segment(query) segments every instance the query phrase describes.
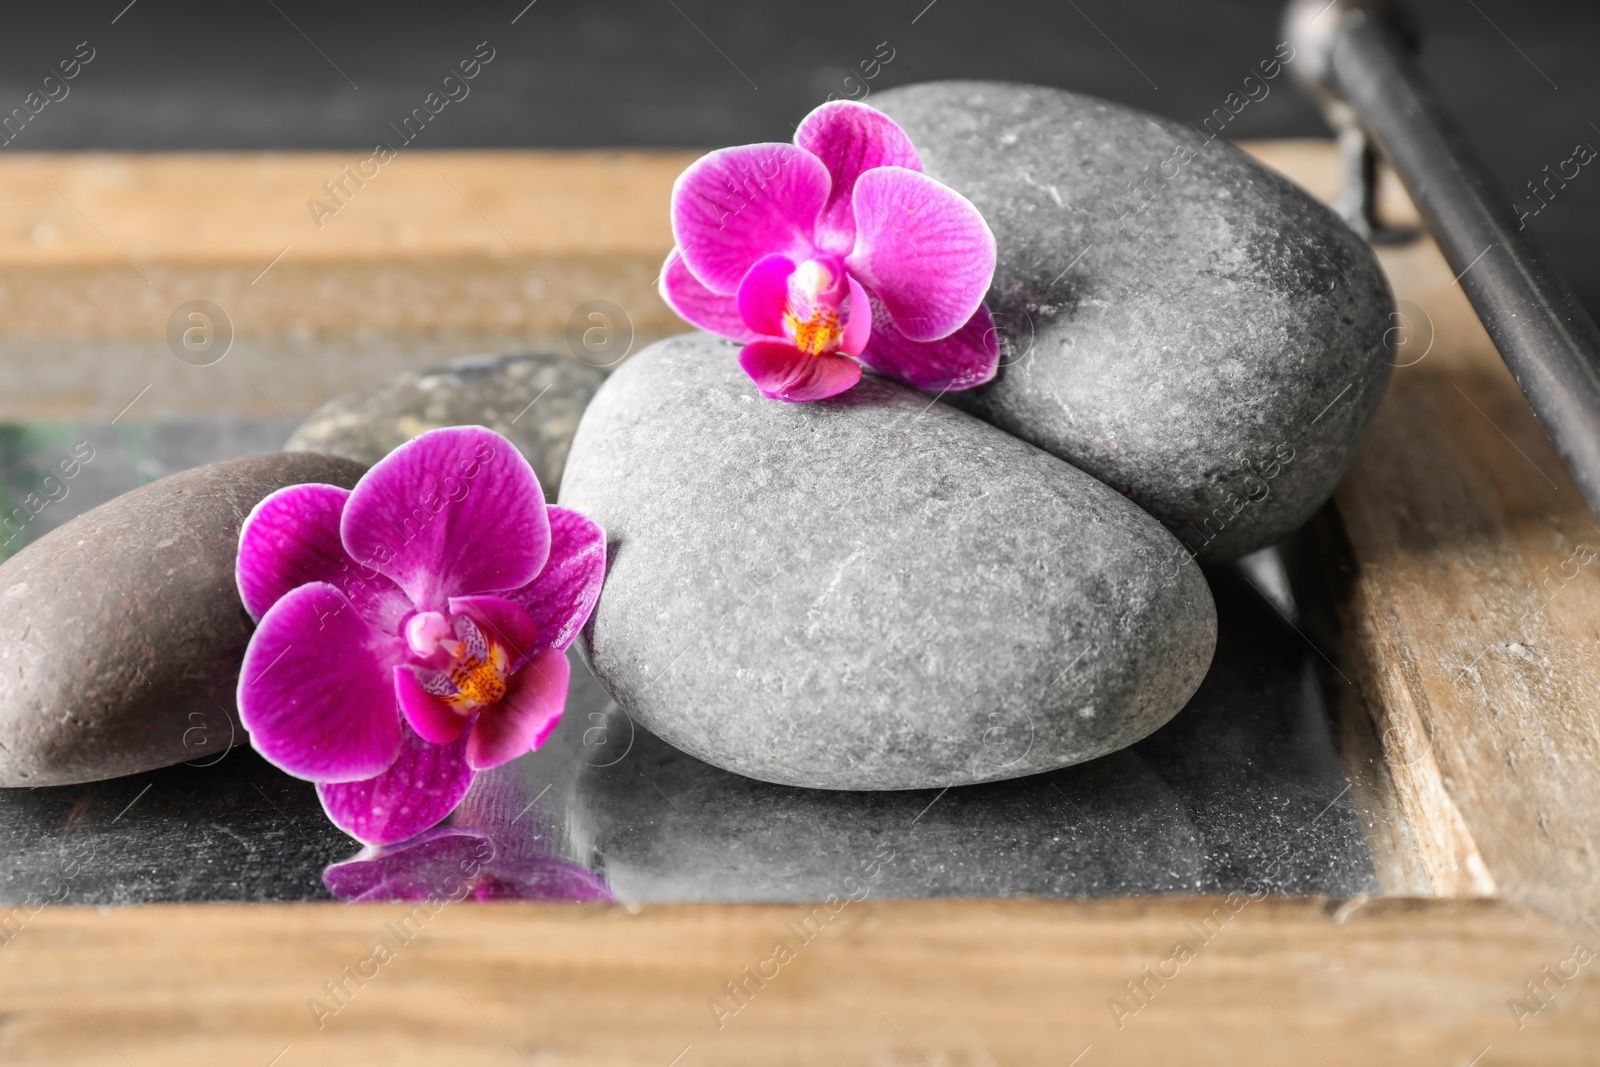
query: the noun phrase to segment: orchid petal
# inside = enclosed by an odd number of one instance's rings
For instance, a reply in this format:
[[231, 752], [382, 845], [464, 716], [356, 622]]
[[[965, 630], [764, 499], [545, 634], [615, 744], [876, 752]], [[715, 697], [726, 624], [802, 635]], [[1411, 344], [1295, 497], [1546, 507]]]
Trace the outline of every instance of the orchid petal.
[[847, 355], [860, 356], [872, 335], [874, 320], [874, 311], [869, 296], [863, 287], [852, 277], [847, 277], [850, 296], [843, 332], [840, 339], [840, 351]]
[[469, 737], [466, 752], [467, 763], [475, 770], [486, 770], [503, 764], [537, 748], [557, 725], [564, 711], [569, 683], [570, 666], [564, 653], [553, 649], [544, 649], [533, 656], [525, 666], [511, 677], [506, 694], [499, 703], [483, 709]]
[[526, 610], [514, 601], [497, 596], [480, 595], [475, 596], [450, 598], [449, 604], [450, 614], [469, 618], [486, 637], [505, 648], [513, 665], [539, 647], [539, 626]]
[[389, 768], [399, 751], [401, 730], [391, 675], [392, 668], [406, 656], [400, 639], [382, 633], [332, 585], [316, 581], [289, 591], [266, 612], [249, 644], [242, 662], [237, 696], [240, 718], [258, 752], [285, 772], [314, 781], [349, 781], [368, 778]]
[[910, 340], [923, 341], [947, 337], [970, 320], [988, 291], [996, 261], [995, 239], [979, 212], [966, 198], [922, 174], [900, 167], [880, 167], [859, 176], [853, 201], [856, 223], [856, 243], [846, 262], [847, 269], [883, 302], [896, 328]]
[[947, 338], [925, 342], [911, 341], [897, 330], [880, 304], [876, 302], [872, 336], [859, 357], [866, 365], [881, 374], [923, 390], [962, 390], [972, 388], [992, 380], [997, 370], [999, 354], [998, 335], [988, 309], [982, 305], [966, 324]]
[[680, 252], [674, 247], [663, 267], [660, 284], [660, 294], [664, 302], [676, 313], [691, 324], [735, 341], [746, 342], [757, 339], [758, 335], [746, 327], [740, 316], [736, 299], [732, 296], [716, 293], [704, 286], [692, 273], [684, 262]]
[[403, 445], [374, 465], [352, 491], [341, 520], [341, 537], [348, 552], [358, 560], [368, 561], [402, 588], [419, 610], [441, 610], [451, 596], [517, 588], [532, 579], [544, 564], [549, 548], [549, 526], [542, 492], [530, 464], [502, 437], [482, 427], [468, 426], [431, 430]]
[[733, 295], [749, 269], [766, 254], [783, 253], [797, 263], [813, 256], [812, 231], [829, 191], [828, 171], [817, 157], [793, 145], [768, 143], [721, 149], [700, 158], [678, 177], [672, 193], [672, 230], [683, 259], [693, 275], [714, 292]]
[[341, 589], [365, 617], [392, 633], [403, 615], [412, 609], [409, 600], [395, 584], [371, 568], [363, 568], [343, 549], [338, 525], [350, 491], [333, 485], [310, 483], [282, 487], [259, 502], [242, 525], [235, 575], [241, 598], [252, 618], [258, 620], [290, 590], [314, 582], [327, 582]]
[[597, 902], [614, 902], [614, 898], [607, 888], [603, 879], [581, 867], [550, 857], [532, 859], [512, 858], [494, 862], [475, 884], [473, 895], [476, 900], [507, 900]]
[[584, 516], [567, 508], [553, 506], [548, 509], [551, 532], [550, 558], [540, 573], [529, 585], [504, 595], [528, 613], [537, 625], [538, 633], [534, 647], [566, 651], [590, 616], [601, 592], [606, 570], [606, 543], [603, 528]]
[[363, 780], [339, 783], [319, 782], [316, 790], [330, 821], [358, 840], [369, 845], [386, 845], [406, 840], [438, 824], [455, 809], [472, 784], [474, 773], [465, 760], [466, 735], [449, 745], [431, 744], [405, 725], [399, 755], [385, 772]]
[[834, 354], [807, 355], [787, 342], [757, 341], [745, 346], [739, 357], [740, 365], [755, 382], [764, 397], [792, 402], [803, 402], [824, 399], [846, 391], [860, 381], [861, 366], [848, 357]]
[[356, 902], [422, 901], [431, 899], [460, 898], [497, 851], [491, 838], [483, 832], [451, 826], [439, 826], [389, 848], [367, 848], [350, 859], [330, 865], [323, 872], [324, 885], [341, 901]]
[[457, 712], [437, 696], [426, 691], [413, 668], [403, 665], [394, 667], [393, 678], [396, 698], [408, 724], [424, 740], [434, 744], [448, 744], [457, 740], [467, 727], [470, 718]]
[[788, 305], [789, 281], [796, 269], [796, 262], [781, 253], [775, 253], [764, 257], [751, 267], [739, 285], [737, 296], [738, 311], [743, 324], [758, 337], [785, 337], [784, 312]]
[[819, 157], [831, 176], [831, 189], [816, 226], [817, 242], [821, 248], [844, 256], [854, 245], [856, 228], [852, 199], [858, 177], [867, 170], [891, 165], [919, 172], [923, 169], [909, 137], [891, 118], [876, 109], [856, 101], [831, 101], [816, 108], [798, 125], [795, 144]]

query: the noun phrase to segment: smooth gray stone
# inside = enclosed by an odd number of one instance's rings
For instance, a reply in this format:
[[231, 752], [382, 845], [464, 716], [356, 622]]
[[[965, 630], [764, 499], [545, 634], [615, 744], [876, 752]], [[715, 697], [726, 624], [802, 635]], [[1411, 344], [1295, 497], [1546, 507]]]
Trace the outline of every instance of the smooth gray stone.
[[1330, 496], [1385, 388], [1392, 298], [1373, 252], [1333, 212], [1227, 143], [1183, 124], [1072, 92], [1002, 83], [938, 82], [886, 90], [871, 101], [908, 130], [928, 174], [970, 197], [992, 227], [998, 241], [998, 263], [989, 301], [1005, 340], [1001, 372], [989, 386], [946, 398], [1093, 474], [1158, 517], [1206, 562], [1232, 558], [1276, 541], [1303, 522]]
[[466, 357], [429, 370], [404, 373], [384, 383], [336, 397], [314, 412], [284, 446], [289, 451], [315, 451], [348, 458], [370, 466], [400, 445], [429, 430], [445, 426], [482, 425], [508, 438], [531, 463], [550, 500], [560, 483], [570, 442], [585, 407], [607, 375], [566, 356], [546, 354], [523, 355]]
[[1215, 608], [1203, 578], [1173, 537], [1130, 502], [1084, 473], [999, 430], [893, 382], [870, 376], [841, 397], [809, 405], [763, 400], [736, 362], [737, 347], [706, 334], [686, 334], [653, 345], [618, 369], [594, 398], [574, 441], [560, 500], [606, 527], [611, 559], [607, 584], [583, 637], [591, 665], [612, 696], [647, 730], [710, 764], [768, 782], [836, 789], [912, 789], [999, 780], [1078, 763], [1129, 745], [1170, 719], [1200, 684], [1215, 644]]
[[[1244, 569], [1229, 564], [1208, 571], [1220, 618], [1217, 651], [1205, 681], [1180, 714], [1148, 738], [1100, 760], [1025, 778], [945, 790], [846, 793], [768, 785], [709, 767], [631, 725], [616, 705], [588, 715], [595, 738], [630, 742], [629, 752], [586, 761], [571, 799], [558, 799], [579, 846], [572, 853], [602, 857], [606, 882], [619, 900], [818, 901], [832, 894], [843, 898], [1056, 896], [1093, 897], [1179, 892], [1225, 894], [1239, 892], [1347, 897], [1379, 891], [1357, 813], [1334, 749], [1324, 694], [1312, 680], [1319, 655]], [[561, 779], [531, 760], [502, 769], [522, 776], [520, 796], [559, 795]], [[505, 804], [514, 815], [526, 801]]]
[[277, 453], [218, 462], [167, 477], [116, 498], [59, 526], [0, 566], [0, 787], [37, 786], [91, 781], [207, 757], [244, 738], [233, 703], [239, 665], [253, 626], [239, 599], [234, 574], [239, 528], [253, 506], [272, 491], [291, 484], [318, 481], [352, 487], [365, 468], [347, 459]]

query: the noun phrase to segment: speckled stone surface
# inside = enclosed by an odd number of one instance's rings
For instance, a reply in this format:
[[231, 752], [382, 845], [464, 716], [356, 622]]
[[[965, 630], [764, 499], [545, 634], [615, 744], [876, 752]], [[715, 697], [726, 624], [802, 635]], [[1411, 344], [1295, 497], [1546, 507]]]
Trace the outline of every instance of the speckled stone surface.
[[[630, 726], [615, 704], [596, 717], [597, 736], [631, 738], [629, 755], [613, 764], [598, 759], [581, 768], [568, 823], [590, 852], [603, 857], [607, 882], [619, 900], [709, 900], [803, 901], [839, 897], [1098, 896], [1180, 892], [1354, 895], [1379, 891], [1346, 780], [1338, 767], [1323, 694], [1311, 680], [1318, 654], [1242, 571], [1229, 564], [1210, 570], [1219, 618], [1218, 650], [1205, 681], [1180, 714], [1141, 743], [1085, 764], [1015, 780], [942, 790], [851, 793], [772, 786], [717, 770]], [[530, 774], [522, 792], [531, 798], [547, 781]]]
[[937, 82], [876, 92], [871, 101], [907, 129], [929, 174], [971, 198], [997, 235], [998, 265], [989, 300], [1005, 339], [1001, 373], [987, 388], [946, 398], [1090, 472], [1160, 519], [1204, 560], [1229, 559], [1275, 541], [1300, 524], [1332, 493], [1383, 390], [1389, 370], [1385, 335], [1393, 302], [1374, 255], [1331, 211], [1225, 142], [1186, 124], [1066, 91], [1001, 83]]
[[774, 783], [840, 789], [909, 789], [999, 780], [1078, 763], [1131, 744], [1171, 719], [1200, 683], [1215, 644], [1215, 609], [1203, 578], [1171, 535], [1119, 494], [1033, 446], [905, 387], [870, 376], [838, 399], [795, 405], [762, 399], [736, 362], [737, 347], [704, 334], [687, 334], [653, 345], [617, 370], [589, 406], [575, 438], [560, 499], [606, 527], [611, 561], [607, 585], [583, 638], [592, 666], [615, 699], [648, 730], [712, 765]]
[[318, 451], [371, 465], [398, 446], [428, 430], [454, 425], [482, 425], [508, 438], [532, 464], [549, 499], [562, 478], [568, 446], [584, 409], [605, 378], [605, 373], [564, 356], [545, 354], [465, 357], [423, 372], [408, 372], [379, 385], [336, 397], [312, 414], [284, 446], [289, 451]]
[[351, 487], [365, 468], [349, 460], [277, 453], [219, 462], [161, 479], [110, 501], [50, 531], [0, 567], [0, 786], [38, 786], [89, 781], [206, 758], [245, 738], [234, 714], [234, 696], [239, 663], [253, 626], [238, 597], [233, 574], [239, 527], [256, 502], [281, 486], [318, 480]]

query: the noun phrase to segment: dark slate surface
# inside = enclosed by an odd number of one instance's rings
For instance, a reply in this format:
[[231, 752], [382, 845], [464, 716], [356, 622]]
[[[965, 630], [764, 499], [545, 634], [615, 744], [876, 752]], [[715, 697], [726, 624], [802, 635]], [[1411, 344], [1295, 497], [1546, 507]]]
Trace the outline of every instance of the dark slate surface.
[[[1189, 706], [1166, 727], [1129, 750], [1063, 771], [993, 785], [891, 794], [832, 793], [767, 785], [718, 771], [670, 749], [623, 717], [585, 670], [578, 671], [564, 724], [542, 750], [482, 778], [452, 822], [482, 832], [521, 871], [543, 856], [596, 872], [619, 900], [790, 900], [826, 895], [929, 896], [1037, 894], [1085, 897], [1124, 893], [1254, 890], [1346, 896], [1378, 889], [1344, 779], [1334, 759], [1322, 697], [1313, 674], [1317, 655], [1288, 621], [1293, 613], [1271, 556], [1208, 571], [1219, 609], [1219, 647], [1212, 670]], [[359, 849], [323, 819], [313, 791], [241, 748], [161, 771], [86, 785], [0, 791], [0, 897], [16, 925], [50, 902], [113, 904], [165, 901], [315, 899], [329, 896], [321, 872]], [[246, 453], [281, 428], [192, 424], [119, 428], [130, 442], [191, 442], [163, 453], [167, 460], [221, 458], [225, 442]], [[13, 485], [38, 455], [15, 447], [18, 440], [47, 442], [66, 427], [0, 436], [13, 444], [0, 478]], [[138, 462], [109, 444], [106, 458], [122, 454], [127, 488], [136, 483]]]

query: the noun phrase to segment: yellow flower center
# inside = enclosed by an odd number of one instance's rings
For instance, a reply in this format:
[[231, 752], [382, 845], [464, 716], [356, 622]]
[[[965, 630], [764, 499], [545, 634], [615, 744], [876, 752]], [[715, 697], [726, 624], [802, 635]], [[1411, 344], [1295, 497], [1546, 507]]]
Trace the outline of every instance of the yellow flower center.
[[496, 703], [504, 697], [507, 689], [506, 681], [508, 661], [504, 647], [490, 640], [487, 650], [487, 659], [478, 659], [468, 653], [449, 669], [449, 677], [458, 692], [444, 698], [451, 707], [463, 713], [469, 713], [482, 706]]
[[802, 321], [791, 311], [785, 311], [785, 325], [797, 348], [809, 355], [829, 354], [838, 348], [843, 332], [837, 312], [826, 308], [817, 308], [807, 320]]
[[812, 356], [831, 353], [838, 350], [843, 334], [840, 312], [842, 293], [839, 276], [817, 260], [809, 260], [799, 266], [790, 279], [789, 294], [783, 317], [786, 332], [800, 351]]

